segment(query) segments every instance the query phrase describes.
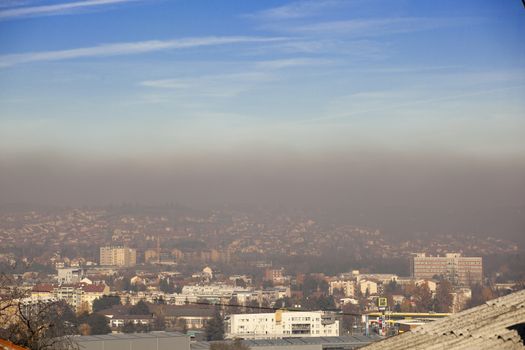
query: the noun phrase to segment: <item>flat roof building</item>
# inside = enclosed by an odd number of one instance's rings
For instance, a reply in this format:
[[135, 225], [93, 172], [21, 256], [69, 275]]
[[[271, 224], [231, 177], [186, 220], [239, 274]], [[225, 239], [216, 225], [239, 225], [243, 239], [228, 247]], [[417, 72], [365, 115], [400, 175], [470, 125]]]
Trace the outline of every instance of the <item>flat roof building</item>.
[[83, 350], [175, 350], [190, 350], [190, 338], [184, 334], [173, 332], [158, 331], [158, 332], [143, 333], [121, 334], [94, 335], [88, 336], [77, 336], [72, 339], [78, 345], [78, 349]]
[[294, 311], [278, 310], [274, 313], [234, 314], [227, 316], [225, 322], [226, 338], [258, 339], [294, 337], [339, 336], [339, 321], [334, 313], [319, 311]]
[[455, 284], [463, 285], [482, 284], [483, 280], [482, 257], [465, 257], [457, 253], [449, 253], [444, 256], [428, 256], [423, 253], [419, 253], [411, 258], [411, 269], [412, 277], [416, 279], [431, 279], [435, 276], [442, 276], [448, 279]]
[[103, 247], [100, 247], [100, 265], [105, 266], [109, 266], [130, 267], [135, 266], [137, 259], [136, 250], [131, 248], [125, 247], [118, 247], [107, 246]]

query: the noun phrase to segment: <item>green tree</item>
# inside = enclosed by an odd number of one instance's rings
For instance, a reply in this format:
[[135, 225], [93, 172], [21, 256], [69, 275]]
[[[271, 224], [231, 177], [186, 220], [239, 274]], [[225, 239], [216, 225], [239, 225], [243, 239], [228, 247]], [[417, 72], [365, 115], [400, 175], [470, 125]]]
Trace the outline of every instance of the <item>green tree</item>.
[[316, 291], [318, 287], [318, 280], [310, 276], [306, 276], [308, 277], [305, 277], [303, 282], [301, 286], [301, 289], [305, 297], [309, 296]]
[[326, 310], [333, 309], [335, 308], [335, 304], [333, 299], [331, 296], [327, 296], [313, 297], [312, 296], [304, 298], [301, 304], [304, 309], [309, 310]]
[[232, 296], [228, 303], [229, 304], [228, 309], [227, 308], [229, 314], [235, 314], [242, 313], [242, 308], [239, 304], [238, 298], [236, 296]]
[[256, 313], [260, 312], [259, 306], [260, 307], [258, 300], [253, 299], [249, 301], [247, 307], [249, 311], [249, 313]]
[[277, 299], [274, 304], [274, 307], [279, 308], [288, 308], [293, 306], [293, 304], [291, 299], [292, 298], [286, 297], [278, 299]]
[[166, 293], [170, 294], [175, 292], [175, 286], [167, 279], [161, 279], [159, 283], [159, 290], [165, 293]]
[[402, 289], [400, 285], [399, 286], [395, 280], [391, 280], [386, 286], [383, 293], [391, 295], [396, 294], [402, 294]]
[[246, 288], [246, 281], [245, 283], [244, 279], [238, 278], [235, 280], [235, 284], [237, 287]]
[[96, 313], [90, 314], [86, 312], [78, 316], [78, 322], [80, 323], [80, 327], [87, 324], [89, 331], [89, 335], [101, 335], [111, 333], [111, 330], [108, 323], [108, 319], [104, 316]]
[[137, 332], [135, 325], [131, 322], [127, 322], [122, 326], [121, 331], [124, 333], [133, 333]]
[[87, 323], [90, 326], [92, 335], [98, 335], [111, 333], [111, 330], [108, 323], [108, 319], [104, 316], [99, 314], [94, 313], [88, 316]]
[[134, 305], [130, 308], [129, 313], [131, 315], [146, 315], [150, 314], [149, 308], [147, 304], [142, 300], [141, 300], [136, 304]]
[[121, 300], [119, 296], [115, 295], [109, 296], [105, 295], [100, 298], [95, 299], [93, 302], [93, 311], [96, 312], [103, 310], [108, 309], [115, 305], [119, 305], [121, 304]]
[[209, 341], [224, 340], [224, 321], [222, 316], [218, 307], [216, 306], [214, 316], [207, 324], [205, 329], [206, 339]]

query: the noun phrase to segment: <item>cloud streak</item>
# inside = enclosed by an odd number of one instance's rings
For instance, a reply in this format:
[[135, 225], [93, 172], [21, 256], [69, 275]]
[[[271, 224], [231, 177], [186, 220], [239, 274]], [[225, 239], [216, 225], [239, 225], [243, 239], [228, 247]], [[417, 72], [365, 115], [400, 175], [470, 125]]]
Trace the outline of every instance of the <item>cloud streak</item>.
[[319, 35], [328, 34], [332, 35], [339, 34], [349, 35], [372, 36], [396, 34], [408, 33], [444, 27], [459, 26], [478, 23], [480, 19], [466, 18], [436, 18], [414, 17], [392, 17], [390, 18], [352, 19], [348, 20], [330, 21], [307, 24], [295, 25], [268, 24], [265, 28], [289, 33], [311, 35]]
[[258, 84], [271, 81], [275, 79], [272, 75], [264, 72], [249, 72], [245, 73], [238, 73], [203, 76], [192, 78], [164, 79], [142, 81], [139, 85], [144, 87], [167, 90], [175, 90], [181, 93], [194, 96], [197, 95], [212, 97], [235, 97]]
[[95, 8], [108, 5], [113, 5], [134, 2], [141, 1], [139, 0], [88, 0], [84, 1], [81, 1], [48, 5], [12, 8], [6, 10], [0, 11], [0, 20], [6, 20], [24, 17], [48, 16], [73, 13], [90, 8]]
[[279, 80], [279, 77], [274, 74], [277, 71], [285, 69], [308, 66], [329, 64], [331, 62], [327, 60], [300, 57], [294, 58], [270, 60], [257, 62], [252, 66], [245, 68], [248, 71], [226, 74], [222, 74], [203, 76], [188, 78], [173, 78], [141, 81], [138, 85], [150, 88], [169, 90], [175, 90], [193, 95], [199, 95], [219, 97], [234, 97], [260, 84]]
[[[395, 104], [395, 105], [382, 106], [375, 108], [359, 111], [348, 114], [342, 115], [328, 116], [310, 119], [306, 119], [295, 122], [297, 123], [303, 123], [316, 122], [349, 118], [359, 115], [374, 112], [390, 111], [394, 109], [430, 104], [440, 102], [449, 101], [472, 97], [482, 96], [509, 90], [521, 89], [525, 87], [525, 85], [516, 85], [512, 86], [502, 87], [466, 93], [443, 96], [417, 100], [404, 103]], [[371, 93], [366, 97], [376, 97]]]
[[269, 42], [283, 40], [283, 38], [248, 37], [244, 36], [231, 36], [229, 37], [200, 37], [169, 40], [157, 40], [134, 42], [105, 44], [89, 47], [52, 51], [46, 51], [17, 54], [9, 54], [0, 56], [0, 68], [3, 68], [25, 63], [47, 61], [52, 61], [91, 57], [98, 57], [139, 54], [164, 50], [187, 49], [208, 46], [214, 46], [232, 44], [252, 43]]
[[325, 10], [343, 5], [345, 2], [338, 0], [317, 0], [313, 1], [305, 1], [295, 2], [285, 5], [264, 10], [253, 14], [245, 15], [245, 17], [263, 20], [284, 20], [308, 17], [316, 15]]

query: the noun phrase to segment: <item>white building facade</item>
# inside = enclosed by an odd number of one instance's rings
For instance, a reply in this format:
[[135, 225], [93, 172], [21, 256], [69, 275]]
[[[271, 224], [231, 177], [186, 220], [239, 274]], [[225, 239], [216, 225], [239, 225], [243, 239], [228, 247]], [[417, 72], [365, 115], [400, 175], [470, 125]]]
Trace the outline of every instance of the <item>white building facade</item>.
[[274, 313], [240, 314], [236, 314], [228, 315], [225, 320], [226, 336], [228, 338], [260, 339], [269, 338], [306, 337], [335, 336], [339, 336], [339, 322], [334, 313], [319, 311], [293, 311], [279, 310]]

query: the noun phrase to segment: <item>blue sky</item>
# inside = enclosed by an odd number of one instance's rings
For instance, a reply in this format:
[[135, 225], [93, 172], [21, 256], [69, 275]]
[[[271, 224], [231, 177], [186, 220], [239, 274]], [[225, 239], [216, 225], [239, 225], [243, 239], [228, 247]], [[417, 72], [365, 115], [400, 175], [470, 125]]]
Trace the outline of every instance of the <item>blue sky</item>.
[[222, 151], [226, 153], [255, 149], [267, 152], [359, 152], [364, 150], [385, 149], [403, 152], [432, 152], [494, 157], [523, 157], [525, 153], [525, 10], [520, 1], [468, 0], [462, 1], [388, 0], [246, 1], [96, 0], [74, 1], [0, 0], [0, 155], [13, 156], [45, 151], [97, 157]]

